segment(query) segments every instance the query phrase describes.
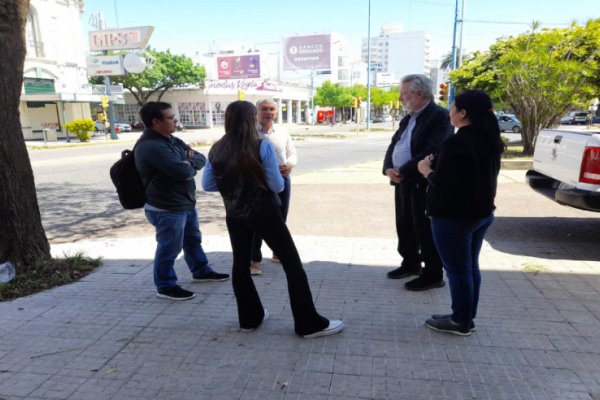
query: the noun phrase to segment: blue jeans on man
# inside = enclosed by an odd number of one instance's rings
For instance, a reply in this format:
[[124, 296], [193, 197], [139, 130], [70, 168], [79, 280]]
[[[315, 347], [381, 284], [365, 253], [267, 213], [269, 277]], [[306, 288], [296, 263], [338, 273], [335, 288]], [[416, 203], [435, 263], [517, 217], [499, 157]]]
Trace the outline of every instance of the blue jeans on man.
[[182, 249], [184, 253], [184, 258], [190, 271], [195, 278], [212, 272], [206, 255], [201, 245], [202, 236], [199, 227], [197, 209], [181, 211], [158, 211], [144, 210], [148, 221], [155, 227], [157, 246], [154, 261], [154, 282], [158, 290], [169, 288], [177, 285], [177, 276], [174, 269], [174, 262]]
[[481, 275], [479, 267], [479, 256], [486, 231], [491, 225], [494, 219], [493, 215], [485, 218], [473, 220], [457, 220], [438, 217], [431, 217], [432, 232], [434, 241], [448, 278], [452, 304], [452, 321], [463, 326], [470, 326], [477, 313], [481, 281]]

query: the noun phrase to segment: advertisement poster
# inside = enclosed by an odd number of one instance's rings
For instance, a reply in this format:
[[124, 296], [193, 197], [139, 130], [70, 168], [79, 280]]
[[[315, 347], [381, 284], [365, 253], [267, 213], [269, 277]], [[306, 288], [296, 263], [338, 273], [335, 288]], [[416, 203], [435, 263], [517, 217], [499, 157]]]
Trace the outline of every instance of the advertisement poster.
[[260, 62], [259, 55], [244, 55], [242, 56], [233, 56], [217, 57], [218, 79], [235, 79], [256, 78], [260, 78]]
[[284, 64], [283, 67], [284, 70], [311, 69], [330, 69], [331, 39], [331, 35], [312, 35], [310, 36], [299, 36], [286, 38], [283, 43]]

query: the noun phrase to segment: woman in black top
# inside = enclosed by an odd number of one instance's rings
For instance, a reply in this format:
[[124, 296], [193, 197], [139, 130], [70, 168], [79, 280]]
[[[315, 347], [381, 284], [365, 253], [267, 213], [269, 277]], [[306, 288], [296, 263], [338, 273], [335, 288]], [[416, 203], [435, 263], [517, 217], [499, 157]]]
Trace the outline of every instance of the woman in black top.
[[426, 326], [434, 330], [467, 336], [474, 330], [473, 319], [476, 317], [481, 279], [478, 260], [485, 233], [493, 221], [494, 201], [500, 164], [500, 156], [504, 149], [496, 116], [493, 111], [490, 97], [482, 91], [467, 90], [456, 97], [451, 107], [450, 116], [452, 125], [458, 128], [457, 132], [443, 143], [437, 157], [430, 155], [418, 163], [419, 172], [430, 182], [427, 197], [427, 212], [430, 217], [434, 242], [441, 258], [448, 277], [452, 303], [452, 314], [436, 314], [426, 321]]
[[254, 232], [259, 233], [270, 247], [279, 257], [287, 278], [289, 297], [297, 334], [305, 338], [312, 338], [334, 334], [343, 330], [345, 324], [339, 320], [328, 320], [317, 313], [304, 269], [290, 233], [282, 217], [279, 198], [275, 193], [283, 190], [283, 180], [272, 144], [265, 140], [259, 140], [256, 117], [257, 111], [254, 105], [243, 100], [230, 103], [225, 112], [225, 135], [213, 145], [210, 151], [202, 182], [205, 191], [219, 191], [223, 198], [226, 212], [226, 222], [233, 252], [232, 282], [237, 304], [240, 327], [246, 331], [254, 331], [268, 315], [261, 302], [248, 268], [251, 258]]

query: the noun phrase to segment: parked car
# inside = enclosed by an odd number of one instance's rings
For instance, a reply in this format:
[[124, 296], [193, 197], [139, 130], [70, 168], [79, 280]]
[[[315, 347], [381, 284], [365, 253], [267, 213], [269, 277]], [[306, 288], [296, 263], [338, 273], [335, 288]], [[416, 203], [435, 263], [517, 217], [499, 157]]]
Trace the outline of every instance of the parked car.
[[560, 124], [570, 124], [568, 125], [577, 124], [586, 124], [588, 121], [588, 113], [586, 112], [574, 112], [576, 111], [572, 112], [560, 119]]
[[600, 115], [592, 117], [592, 123], [595, 124], [600, 124]]
[[101, 121], [95, 121], [95, 125], [94, 130], [96, 132], [104, 132], [106, 128], [109, 124], [107, 123], [105, 128], [105, 123]]
[[527, 182], [531, 188], [561, 204], [586, 210], [600, 212], [600, 132], [557, 130], [543, 130], [538, 134], [535, 144], [533, 160], [533, 168], [526, 173]]
[[116, 132], [131, 132], [132, 130], [132, 126], [126, 123], [122, 123], [118, 122], [120, 123], [115, 123], [115, 128]]
[[501, 132], [507, 131], [511, 131], [515, 133], [521, 132], [522, 126], [521, 122], [514, 115], [510, 114], [502, 114], [497, 116], [498, 121]]

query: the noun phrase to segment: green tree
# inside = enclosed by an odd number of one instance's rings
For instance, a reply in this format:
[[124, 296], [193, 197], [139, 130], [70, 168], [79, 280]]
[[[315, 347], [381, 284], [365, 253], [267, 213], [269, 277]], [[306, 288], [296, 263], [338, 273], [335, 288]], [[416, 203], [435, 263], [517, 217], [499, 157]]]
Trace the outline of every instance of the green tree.
[[33, 173], [25, 143], [19, 116], [19, 107], [23, 78], [23, 71], [26, 52], [25, 39], [25, 27], [30, 0], [0, 0], [0, 75], [0, 86], [2, 93], [0, 100], [0, 153], [0, 220], [2, 224], [0, 228], [0, 262], [11, 261], [20, 271], [26, 271], [39, 262], [50, 259], [50, 247], [43, 228], [35, 189]]
[[[206, 74], [205, 70], [203, 66], [195, 65], [191, 59], [183, 55], [177, 55], [171, 54], [169, 50], [163, 52], [154, 50], [149, 48], [147, 52], [156, 60], [154, 64], [141, 73], [130, 73], [125, 76], [117, 76], [111, 77], [111, 82], [116, 84], [121, 83], [123, 87], [130, 91], [138, 103], [141, 107], [149, 101], [151, 96], [156, 95], [156, 100], [160, 101], [164, 94], [169, 90], [175, 87], [180, 87], [190, 85], [203, 85]], [[98, 77], [92, 80], [95, 83], [102, 83], [102, 78]]]
[[568, 110], [584, 106], [598, 93], [600, 86], [600, 19], [590, 20], [585, 26], [574, 25], [570, 28], [547, 30], [536, 33], [534, 26], [531, 32], [500, 41], [492, 45], [489, 52], [477, 54], [461, 68], [451, 73], [451, 79], [458, 92], [467, 88], [476, 88], [486, 91], [497, 101], [511, 108], [523, 124], [522, 134], [524, 153], [532, 155], [534, 140], [541, 129], [557, 126], [561, 116]]

